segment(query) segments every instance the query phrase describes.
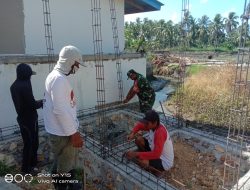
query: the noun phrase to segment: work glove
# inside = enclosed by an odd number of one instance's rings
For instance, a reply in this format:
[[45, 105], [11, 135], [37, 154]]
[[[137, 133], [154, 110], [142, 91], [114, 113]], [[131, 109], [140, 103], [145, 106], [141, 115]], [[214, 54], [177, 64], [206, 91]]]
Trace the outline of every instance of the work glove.
[[82, 147], [83, 145], [83, 141], [82, 137], [81, 137], [79, 132], [78, 132], [74, 133], [74, 134], [70, 136], [70, 140], [72, 144], [73, 147], [78, 148]]

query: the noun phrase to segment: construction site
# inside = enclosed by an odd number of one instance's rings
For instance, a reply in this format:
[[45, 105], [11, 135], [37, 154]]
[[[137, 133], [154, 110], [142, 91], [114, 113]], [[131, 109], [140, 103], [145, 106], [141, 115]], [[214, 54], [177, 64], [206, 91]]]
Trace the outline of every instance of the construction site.
[[[145, 57], [138, 53], [123, 54], [121, 50], [124, 45], [123, 29], [122, 27], [124, 14], [159, 10], [163, 4], [158, 1], [104, 0], [92, 0], [84, 3], [79, 0], [89, 12], [88, 16], [84, 15], [89, 23], [89, 31], [87, 38], [90, 42], [81, 47], [86, 50], [88, 55], [83, 55], [83, 59], [87, 64], [87, 68], [81, 68], [75, 79], [71, 79], [77, 94], [79, 107], [77, 113], [80, 126], [79, 130], [84, 140], [84, 147], [78, 150], [79, 159], [75, 161], [76, 167], [80, 169], [79, 179], [82, 180], [83, 189], [96, 190], [200, 190], [250, 190], [250, 124], [249, 107], [250, 89], [249, 84], [250, 48], [246, 46], [248, 23], [250, 16], [248, 8], [249, 2], [245, 0], [241, 19], [242, 25], [238, 52], [235, 56], [236, 61], [232, 66], [235, 72], [232, 86], [229, 121], [226, 128], [216, 127], [206, 124], [200, 124], [194, 121], [190, 122], [184, 115], [183, 110], [183, 100], [187, 66], [196, 62], [195, 58], [189, 58], [184, 48], [178, 54], [178, 58], [167, 53], [163, 54], [154, 60], [152, 64], [160, 65], [165, 63], [166, 57], [172, 62], [178, 63], [179, 71], [176, 77], [176, 84], [174, 93], [176, 98], [170, 113], [163, 102], [156, 100], [157, 107], [152, 107], [160, 114], [160, 120], [167, 128], [173, 141], [174, 153], [174, 165], [169, 171], [159, 171], [141, 167], [133, 160], [126, 159], [124, 152], [137, 149], [134, 141], [128, 141], [127, 137], [133, 128], [136, 122], [145, 116], [139, 111], [138, 99], [126, 104], [122, 103], [131, 85], [126, 76], [127, 71], [132, 68], [145, 75], [147, 65]], [[39, 19], [43, 21], [42, 25], [43, 30], [31, 37], [26, 42], [26, 49], [18, 48], [9, 53], [8, 51], [1, 53], [3, 48], [0, 44], [0, 87], [9, 92], [10, 83], [15, 79], [15, 68], [20, 63], [27, 63], [39, 74], [34, 78], [33, 89], [35, 97], [43, 95], [45, 77], [53, 69], [58, 57], [57, 53], [62, 44], [54, 42], [60, 41], [62, 28], [54, 29], [54, 19], [60, 21], [61, 14], [56, 15], [56, 3], [49, 0], [44, 0], [31, 11], [29, 6], [36, 4], [30, 0], [24, 0], [23, 9], [28, 11], [27, 15], [33, 15], [40, 7]], [[0, 161], [11, 167], [13, 171], [7, 170], [7, 174], [14, 174], [20, 171], [22, 148], [22, 140], [19, 127], [16, 121], [16, 117], [10, 95], [1, 90], [0, 95], [1, 112], [0, 131]], [[39, 168], [41, 176], [32, 176], [32, 180], [28, 183], [24, 181], [14, 183], [6, 183], [5, 172], [0, 178], [0, 189], [54, 189], [53, 185], [45, 180], [52, 180], [47, 174], [53, 158], [48, 142], [48, 137], [41, 114], [39, 112], [39, 143], [38, 158], [41, 164]], [[184, 16], [189, 10], [189, 0], [182, 0], [181, 14], [183, 30], [181, 47], [186, 47], [186, 32], [189, 28], [183, 21]], [[36, 30], [36, 26], [27, 26], [25, 19], [23, 36], [27, 36], [28, 27]], [[35, 35], [39, 35], [37, 48], [33, 48], [33, 41], [36, 37]], [[76, 43], [79, 37], [77, 32], [74, 37], [74, 31], [70, 31]], [[157, 70], [157, 74], [162, 76], [166, 74], [164, 70]], [[40, 36], [43, 36], [44, 44], [40, 45]], [[43, 53], [37, 53], [44, 45]], [[65, 2], [66, 9], [69, 3]], [[109, 35], [104, 34], [104, 29]]]

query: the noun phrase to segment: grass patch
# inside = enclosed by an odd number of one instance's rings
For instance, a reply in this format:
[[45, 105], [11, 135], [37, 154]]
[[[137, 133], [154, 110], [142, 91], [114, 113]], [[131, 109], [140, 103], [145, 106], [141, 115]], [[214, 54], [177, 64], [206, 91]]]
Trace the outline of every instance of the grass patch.
[[[229, 122], [230, 116], [230, 112], [229, 110], [231, 102], [231, 95], [233, 91], [232, 86], [235, 76], [235, 67], [231, 65], [216, 67], [208, 67], [191, 76], [187, 78], [184, 85], [183, 96], [183, 114], [184, 118], [197, 121], [201, 123], [209, 123], [218, 126], [226, 126]], [[232, 116], [233, 125], [238, 126], [240, 119], [239, 115], [235, 114], [236, 115]], [[235, 108], [240, 108], [240, 106], [249, 107], [250, 105], [247, 105], [247, 100], [241, 104], [235, 105]], [[170, 104], [175, 105], [176, 101], [176, 95], [170, 99]], [[239, 99], [241, 99], [245, 89], [242, 88], [240, 91], [240, 95]], [[243, 73], [241, 78], [245, 78], [246, 73]], [[199, 69], [194, 69], [195, 71]]]
[[194, 75], [198, 73], [208, 67], [204, 65], [193, 64], [189, 66], [188, 65], [187, 72], [188, 77], [189, 76]]
[[230, 53], [238, 50], [236, 49], [238, 48], [232, 49], [227, 48], [229, 47], [223, 47], [223, 46], [215, 48], [216, 47], [209, 46], [208, 47], [200, 48], [195, 48], [193, 47], [188, 49], [187, 51], [193, 51], [202, 52], [206, 51], [215, 52], [225, 52]]
[[15, 167], [13, 166], [7, 166], [4, 162], [0, 161], [0, 176], [5, 176], [7, 174], [11, 174], [15, 172]]
[[75, 169], [75, 179], [76, 179], [80, 181], [84, 180], [83, 179], [84, 169], [80, 168], [76, 168], [78, 169]]
[[30, 184], [33, 186], [37, 185], [38, 184], [40, 183], [38, 182], [37, 178], [33, 178], [33, 179]]
[[192, 47], [184, 49], [179, 47], [175, 47], [167, 50], [172, 51], [180, 51], [180, 50], [188, 52], [218, 52], [223, 53], [221, 52], [230, 53], [237, 52], [237, 48], [233, 48], [233, 49], [226, 47], [222, 47], [224, 46], [218, 47], [216, 48], [212, 46], [207, 46], [209, 47]]

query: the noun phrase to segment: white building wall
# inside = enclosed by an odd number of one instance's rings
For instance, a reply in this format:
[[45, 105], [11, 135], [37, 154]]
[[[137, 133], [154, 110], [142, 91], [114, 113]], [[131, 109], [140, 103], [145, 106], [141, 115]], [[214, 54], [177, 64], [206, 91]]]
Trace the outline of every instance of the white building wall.
[[[50, 3], [50, 7], [53, 39], [55, 54], [57, 54], [63, 46], [70, 44], [74, 45], [80, 49], [85, 54], [93, 54], [93, 44], [92, 23], [91, 0], [52, 0]], [[42, 0], [37, 1], [31, 0], [24, 0], [24, 29], [26, 46], [25, 51], [26, 54], [46, 54], [45, 33], [43, 15], [43, 7]], [[109, 3], [109, 0], [101, 0], [101, 20], [102, 28], [103, 50], [104, 53], [114, 53], [113, 38]], [[121, 52], [124, 48], [124, 0], [116, 0], [116, 15], [118, 27], [120, 48]]]
[[[87, 61], [87, 67], [81, 67], [77, 73], [73, 76], [69, 76], [72, 86], [76, 95], [77, 101], [78, 110], [81, 109], [93, 107], [97, 104], [96, 101], [96, 81], [95, 66], [94, 61]], [[17, 124], [16, 119], [16, 112], [11, 97], [10, 91], [10, 87], [16, 78], [16, 66], [19, 64], [3, 64], [0, 61], [0, 124], [0, 128]], [[108, 60], [104, 62], [105, 83], [106, 97], [106, 103], [114, 102], [119, 100], [118, 95], [118, 86], [117, 77], [116, 64], [114, 60]], [[132, 68], [139, 72], [145, 76], [146, 74], [146, 62], [145, 58], [138, 58], [134, 59], [121, 59], [122, 64], [121, 64], [123, 76], [124, 92], [124, 97], [134, 82], [131, 80], [127, 80], [127, 71]], [[33, 92], [35, 99], [42, 99], [44, 92], [44, 82], [48, 74], [49, 68], [49, 64], [30, 64], [33, 70], [37, 72], [37, 75], [32, 76], [31, 83], [32, 81]], [[38, 111], [39, 115], [39, 119], [42, 119], [42, 111]], [[137, 97], [132, 100], [136, 102]]]

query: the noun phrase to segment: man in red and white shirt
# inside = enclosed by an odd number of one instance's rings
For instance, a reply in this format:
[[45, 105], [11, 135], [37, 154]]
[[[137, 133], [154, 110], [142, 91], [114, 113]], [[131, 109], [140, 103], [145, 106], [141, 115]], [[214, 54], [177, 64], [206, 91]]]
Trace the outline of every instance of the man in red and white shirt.
[[[145, 116], [142, 120], [138, 121], [130, 134], [129, 133], [128, 140], [130, 141], [135, 138], [135, 142], [138, 147], [138, 151], [129, 151], [125, 154], [128, 159], [137, 158], [140, 164], [146, 166], [150, 166], [156, 169], [161, 171], [170, 169], [173, 165], [174, 156], [173, 145], [169, 133], [164, 125], [160, 123], [159, 114], [153, 110], [149, 110], [151, 111], [146, 112]], [[136, 137], [136, 134], [140, 131], [148, 131], [147, 135], [144, 137], [140, 135]]]

